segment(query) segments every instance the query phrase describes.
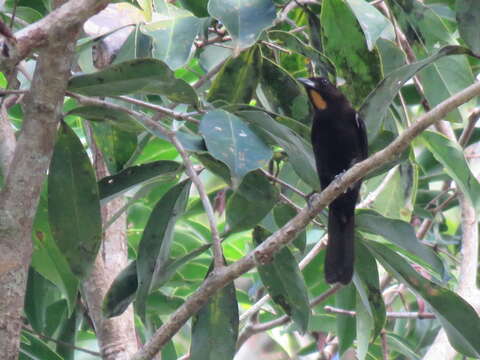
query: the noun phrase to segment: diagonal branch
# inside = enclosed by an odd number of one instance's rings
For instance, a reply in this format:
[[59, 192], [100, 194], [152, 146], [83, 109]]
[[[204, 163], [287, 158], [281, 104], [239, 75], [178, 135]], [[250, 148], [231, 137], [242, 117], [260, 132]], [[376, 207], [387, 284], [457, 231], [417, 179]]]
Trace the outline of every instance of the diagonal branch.
[[212, 294], [257, 265], [265, 263], [272, 259], [273, 255], [297, 236], [319, 212], [352, 184], [362, 178], [367, 174], [399, 156], [413, 140], [417, 136], [434, 123], [442, 118], [448, 113], [474, 97], [480, 95], [480, 82], [477, 82], [444, 101], [425, 114], [384, 149], [374, 154], [367, 159], [355, 165], [344, 174], [342, 178], [332, 183], [319, 195], [315, 196], [311, 208], [306, 207], [297, 215], [260, 245], [240, 260], [211, 274], [196, 292], [187, 299], [185, 303], [174, 312], [169, 321], [159, 328], [150, 340], [146, 343], [144, 347], [133, 356], [130, 360], [142, 360], [151, 359], [172, 336], [184, 325], [186, 321], [204, 305]]

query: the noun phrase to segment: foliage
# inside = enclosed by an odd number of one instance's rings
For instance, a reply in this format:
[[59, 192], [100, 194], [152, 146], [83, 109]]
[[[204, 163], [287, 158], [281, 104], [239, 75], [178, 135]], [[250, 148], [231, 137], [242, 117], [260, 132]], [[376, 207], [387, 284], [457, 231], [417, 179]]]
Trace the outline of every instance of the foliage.
[[[188, 153], [215, 208], [226, 264], [237, 261], [295, 216], [297, 207], [308, 206], [308, 193], [320, 190], [309, 138], [312, 111], [306, 93], [296, 78], [319, 74], [336, 81], [367, 124], [371, 154], [381, 150], [425, 112], [472, 83], [480, 71], [478, 23], [480, 8], [473, 0], [386, 0], [378, 8], [364, 0], [285, 1], [281, 0], [125, 1], [141, 9], [145, 21], [135, 25], [116, 55], [112, 66], [94, 72], [90, 52], [110, 36], [84, 37], [77, 43], [79, 73], [70, 78], [64, 110], [65, 121], [60, 128], [46, 187], [42, 195], [33, 230], [34, 251], [24, 312], [33, 331], [22, 333], [22, 359], [72, 359], [70, 352], [40, 337], [36, 333], [92, 349], [93, 329], [78, 310], [79, 282], [88, 275], [100, 244], [102, 225], [100, 206], [122, 195], [128, 199], [128, 250], [132, 261], [112, 285], [104, 301], [104, 316], [118, 316], [134, 301], [139, 333], [149, 336], [199, 288], [212, 269], [211, 232], [205, 210], [185, 168], [177, 145], [171, 143], [170, 130]], [[233, 359], [237, 338], [249, 335], [240, 316], [267, 293], [273, 298], [248, 320], [255, 326], [289, 314], [293, 325], [281, 325], [283, 333], [268, 331], [269, 338], [282, 353], [311, 360], [333, 343], [341, 354], [353, 346], [359, 359], [382, 359], [382, 350], [392, 359], [422, 358], [443, 326], [453, 347], [464, 356], [480, 358], [480, 319], [473, 308], [456, 293], [462, 235], [458, 190], [479, 210], [480, 185], [474, 175], [475, 161], [465, 156], [480, 137], [475, 128], [468, 141], [461, 144], [431, 129], [414, 142], [406, 153], [368, 177], [362, 186], [362, 199], [374, 193], [375, 197], [357, 212], [357, 255], [354, 282], [312, 307], [309, 303], [328, 289], [323, 276], [323, 252], [299, 267], [300, 262], [325, 234], [326, 215], [321, 213], [296, 240], [274, 256], [272, 260], [216, 293], [178, 336], [164, 348], [163, 359], [174, 359], [192, 349], [192, 359]], [[14, 31], [43, 18], [51, 9], [50, 1], [18, 1]], [[469, 116], [476, 103], [472, 100], [447, 116], [457, 136], [470, 127]], [[105, 158], [111, 176], [96, 180], [90, 161], [94, 141]], [[391, 317], [388, 312], [426, 312], [434, 314], [434, 319]], [[15, 124], [21, 124], [23, 113], [15, 106], [8, 111]], [[12, 14], [14, 0], [1, 5], [5, 15]], [[81, 103], [85, 96], [105, 99], [95, 104]], [[422, 222], [431, 225], [426, 233], [417, 233]], [[29, 89], [29, 78], [22, 78], [21, 89]], [[354, 312], [355, 316], [336, 314], [338, 309]], [[406, 36], [402, 44], [395, 40], [399, 31]], [[336, 340], [325, 344], [326, 333], [334, 335]], [[381, 11], [390, 8], [390, 19]]]

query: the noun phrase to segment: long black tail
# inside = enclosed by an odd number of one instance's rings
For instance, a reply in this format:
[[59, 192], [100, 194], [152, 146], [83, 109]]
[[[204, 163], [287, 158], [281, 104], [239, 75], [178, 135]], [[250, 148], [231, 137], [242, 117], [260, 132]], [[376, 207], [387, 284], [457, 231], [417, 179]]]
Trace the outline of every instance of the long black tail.
[[354, 265], [354, 206], [336, 206], [335, 201], [330, 205], [328, 221], [328, 243], [326, 252], [325, 269], [325, 276], [327, 283], [332, 284], [338, 282], [343, 284], [347, 284], [352, 280]]

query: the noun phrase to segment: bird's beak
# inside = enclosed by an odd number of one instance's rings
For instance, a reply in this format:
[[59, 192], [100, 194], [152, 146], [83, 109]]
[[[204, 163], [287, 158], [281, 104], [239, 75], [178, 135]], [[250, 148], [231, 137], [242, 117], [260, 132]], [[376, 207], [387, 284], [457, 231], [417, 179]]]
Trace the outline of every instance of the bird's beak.
[[312, 80], [311, 80], [307, 78], [297, 78], [297, 81], [304, 85], [305, 87], [310, 88], [314, 88], [315, 86], [315, 85]]

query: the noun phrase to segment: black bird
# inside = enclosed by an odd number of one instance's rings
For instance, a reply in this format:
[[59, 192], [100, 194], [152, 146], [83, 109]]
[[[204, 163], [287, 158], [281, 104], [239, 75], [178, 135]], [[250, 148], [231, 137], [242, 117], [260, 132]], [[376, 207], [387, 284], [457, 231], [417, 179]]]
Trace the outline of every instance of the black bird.
[[[311, 140], [322, 190], [328, 186], [332, 181], [356, 163], [361, 161], [368, 156], [368, 145], [366, 131], [364, 123], [347, 99], [328, 79], [321, 77], [313, 77], [308, 79], [298, 79], [305, 87], [314, 108], [314, 115], [311, 132]], [[361, 183], [358, 181], [332, 202], [329, 207], [328, 224], [328, 241], [325, 264], [325, 278], [328, 283], [337, 283], [347, 284], [352, 280], [354, 263], [354, 213]]]

